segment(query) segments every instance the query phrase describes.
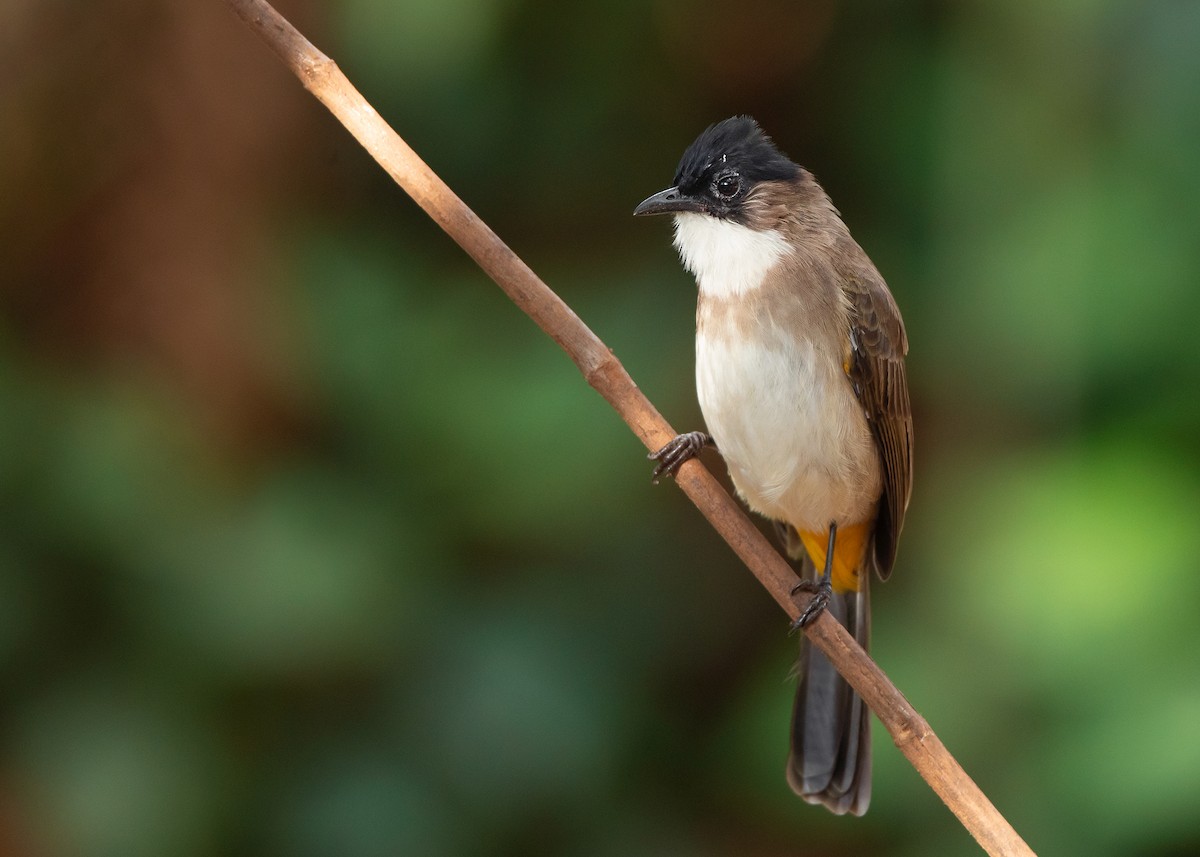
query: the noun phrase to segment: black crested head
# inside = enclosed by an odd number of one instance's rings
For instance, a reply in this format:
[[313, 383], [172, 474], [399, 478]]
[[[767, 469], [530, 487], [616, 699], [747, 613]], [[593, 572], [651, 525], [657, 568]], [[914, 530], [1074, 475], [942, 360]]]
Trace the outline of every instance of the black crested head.
[[674, 181], [680, 193], [704, 201], [706, 213], [723, 218], [738, 219], [740, 204], [749, 190], [759, 182], [774, 180], [794, 180], [801, 169], [779, 151], [773, 142], [750, 116], [735, 116], [711, 125], [689, 146], [681, 159]]

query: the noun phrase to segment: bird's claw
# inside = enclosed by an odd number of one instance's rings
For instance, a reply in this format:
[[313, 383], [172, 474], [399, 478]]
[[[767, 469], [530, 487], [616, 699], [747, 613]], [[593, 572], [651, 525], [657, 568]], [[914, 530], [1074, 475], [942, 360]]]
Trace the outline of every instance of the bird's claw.
[[652, 474], [652, 483], [657, 484], [662, 476], [675, 476], [682, 464], [698, 455], [703, 448], [713, 443], [711, 436], [702, 431], [694, 431], [678, 435], [656, 452], [649, 453], [647, 457], [658, 462]]
[[802, 592], [810, 592], [812, 596], [808, 603], [791, 626], [793, 631], [805, 628], [814, 621], [827, 607], [832, 595], [832, 587], [830, 579], [826, 575], [816, 580], [806, 579], [800, 580], [791, 590], [792, 595]]

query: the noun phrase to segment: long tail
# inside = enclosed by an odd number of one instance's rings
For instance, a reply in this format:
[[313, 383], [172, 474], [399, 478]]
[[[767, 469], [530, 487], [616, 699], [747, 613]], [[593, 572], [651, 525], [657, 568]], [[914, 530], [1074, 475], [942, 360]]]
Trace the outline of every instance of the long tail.
[[[791, 788], [807, 802], [823, 805], [836, 814], [862, 815], [868, 809], [871, 787], [870, 711], [820, 651], [802, 639], [796, 672], [799, 678], [791, 728], [791, 750], [787, 767], [787, 778]], [[870, 635], [869, 568], [860, 573], [859, 592], [833, 593], [828, 609], [847, 629], [864, 649], [868, 649]], [[813, 573], [812, 562], [804, 562], [804, 573]]]

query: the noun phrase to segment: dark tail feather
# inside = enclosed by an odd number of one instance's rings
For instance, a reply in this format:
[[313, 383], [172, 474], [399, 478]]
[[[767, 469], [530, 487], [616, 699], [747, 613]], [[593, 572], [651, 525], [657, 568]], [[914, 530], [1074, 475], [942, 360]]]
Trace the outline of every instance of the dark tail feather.
[[[809, 803], [821, 804], [836, 814], [863, 815], [869, 806], [871, 786], [870, 712], [861, 699], [841, 677], [823, 654], [803, 638], [796, 672], [800, 680], [792, 720], [791, 751], [787, 767], [787, 779], [793, 790]], [[832, 595], [828, 608], [864, 649], [869, 649], [870, 621], [868, 585], [871, 572], [865, 567], [860, 573], [862, 591]], [[811, 563], [806, 561], [804, 572], [812, 572]]]

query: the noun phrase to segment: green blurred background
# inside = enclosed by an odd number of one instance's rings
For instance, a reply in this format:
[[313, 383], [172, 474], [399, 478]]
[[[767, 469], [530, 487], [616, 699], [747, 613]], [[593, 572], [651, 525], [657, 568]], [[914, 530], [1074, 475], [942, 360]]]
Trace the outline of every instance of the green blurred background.
[[[644, 450], [565, 358], [384, 175], [221, 2], [6, 0], [0, 8], [0, 806], [0, 855], [350, 855], [914, 855], [978, 853], [972, 841], [877, 728], [874, 803], [865, 819], [837, 819], [792, 797], [783, 780], [793, 647], [785, 617], [672, 484], [651, 486]], [[875, 589], [874, 655], [1012, 823], [1042, 855], [1180, 855], [1200, 853], [1200, 672], [1192, 633], [1200, 613], [1200, 353], [1194, 332], [1200, 309], [1200, 4], [1162, 0], [961, 3], [618, 0], [581, 5], [534, 0], [347, 0], [280, 4], [410, 143], [598, 332], [677, 428], [700, 427], [691, 379], [694, 287], [673, 256], [667, 223], [633, 221], [632, 206], [670, 181], [680, 151], [710, 121], [748, 111], [821, 180], [890, 284], [907, 318], [918, 449], [915, 491], [894, 580]]]

